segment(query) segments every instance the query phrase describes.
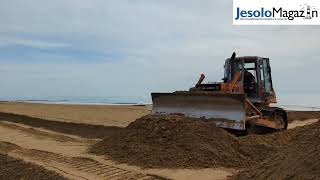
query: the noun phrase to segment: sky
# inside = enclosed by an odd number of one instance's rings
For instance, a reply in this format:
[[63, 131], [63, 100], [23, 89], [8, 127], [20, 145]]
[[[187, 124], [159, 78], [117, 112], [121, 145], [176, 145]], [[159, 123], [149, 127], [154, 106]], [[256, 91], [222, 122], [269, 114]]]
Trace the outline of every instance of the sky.
[[231, 56], [232, 52], [236, 52], [239, 56], [254, 55], [270, 58], [275, 89], [278, 97], [283, 99], [283, 103], [320, 104], [312, 97], [317, 97], [320, 103], [320, 84], [318, 80], [320, 63], [320, 26], [232, 26], [232, 1], [210, 0], [158, 0], [59, 0], [51, 1], [35, 0], [31, 1], [23, 0], [0, 0], [0, 98], [31, 98], [93, 96], [108, 97], [106, 96], [138, 97], [144, 99], [150, 99], [150, 92], [162, 92], [178, 90], [186, 90], [193, 86], [202, 72], [206, 74], [206, 81], [216, 81], [221, 80], [223, 73], [223, 64], [225, 59]]

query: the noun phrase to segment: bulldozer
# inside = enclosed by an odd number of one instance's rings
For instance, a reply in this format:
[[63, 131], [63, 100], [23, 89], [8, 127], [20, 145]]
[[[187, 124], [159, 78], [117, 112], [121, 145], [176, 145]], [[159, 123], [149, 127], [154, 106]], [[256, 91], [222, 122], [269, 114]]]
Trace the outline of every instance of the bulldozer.
[[206, 76], [202, 73], [197, 83], [188, 91], [177, 91], [170, 93], [151, 93], [153, 107], [151, 113], [155, 115], [172, 114], [178, 114], [194, 118], [202, 118], [214, 121], [217, 126], [223, 128], [242, 132], [246, 132], [259, 129], [267, 129], [273, 131], [277, 131], [286, 130], [288, 125], [286, 111], [280, 107], [270, 106], [272, 103], [276, 103], [276, 95], [273, 87], [272, 80], [270, 63], [268, 58], [253, 56], [236, 57], [236, 53], [233, 53], [231, 57], [225, 60], [224, 69], [224, 76], [221, 82], [203, 83]]

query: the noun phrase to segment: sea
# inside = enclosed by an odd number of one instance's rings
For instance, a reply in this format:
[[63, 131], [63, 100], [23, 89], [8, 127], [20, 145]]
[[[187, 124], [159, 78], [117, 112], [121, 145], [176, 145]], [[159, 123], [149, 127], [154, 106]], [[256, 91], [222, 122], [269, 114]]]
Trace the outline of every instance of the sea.
[[[67, 97], [45, 97], [41, 98], [27, 97], [0, 97], [0, 101], [20, 102], [31, 103], [54, 104], [70, 104], [91, 105], [134, 105], [143, 106], [152, 105], [152, 101], [150, 97], [130, 96], [89, 96], [73, 97], [69, 96]], [[278, 103], [272, 106], [278, 106], [283, 108], [287, 110], [314, 111], [320, 111], [320, 95], [285, 95], [281, 96], [278, 96]]]
[[30, 103], [55, 104], [73, 104], [92, 105], [150, 105], [152, 104], [151, 99], [149, 101], [148, 98], [143, 97], [127, 96], [107, 96], [103, 97], [97, 96], [86, 96], [76, 97], [72, 96], [64, 97], [58, 96], [60, 97], [44, 97], [40, 98], [28, 97], [18, 97], [20, 98], [12, 97], [7, 98], [9, 97], [0, 98], [0, 101], [21, 102]]

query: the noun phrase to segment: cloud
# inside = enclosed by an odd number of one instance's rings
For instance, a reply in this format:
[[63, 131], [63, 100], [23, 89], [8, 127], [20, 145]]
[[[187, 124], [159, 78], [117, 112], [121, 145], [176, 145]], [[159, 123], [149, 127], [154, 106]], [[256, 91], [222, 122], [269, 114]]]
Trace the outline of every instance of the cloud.
[[[319, 39], [320, 27], [316, 26], [232, 26], [232, 2], [227, 1], [209, 0], [193, 1], [189, 0], [167, 1], [154, 1], [140, 0], [136, 1], [94, 0], [64, 0], [48, 1], [35, 0], [31, 2], [23, 1], [10, 1], [2, 2], [0, 9], [0, 61], [4, 67], [0, 68], [1, 80], [7, 87], [0, 92], [6, 96], [28, 95], [32, 96], [59, 95], [94, 95], [109, 96], [118, 95], [149, 96], [150, 91], [172, 91], [178, 89], [187, 89], [194, 84], [200, 73], [206, 73], [208, 81], [216, 81], [222, 78], [224, 61], [234, 50], [240, 55], [255, 55], [270, 57], [273, 70], [274, 83], [279, 94], [316, 93], [320, 91], [320, 86], [313, 83], [312, 88], [304, 88], [310, 86], [308, 81], [316, 82], [319, 53]], [[299, 80], [299, 87], [294, 80]], [[36, 86], [41, 86], [42, 92]]]
[[57, 42], [47, 42], [39, 40], [29, 39], [20, 38], [14, 37], [0, 37], [0, 47], [7, 46], [22, 46], [34, 48], [41, 49], [49, 49], [64, 48], [68, 46], [68, 45], [63, 43]]

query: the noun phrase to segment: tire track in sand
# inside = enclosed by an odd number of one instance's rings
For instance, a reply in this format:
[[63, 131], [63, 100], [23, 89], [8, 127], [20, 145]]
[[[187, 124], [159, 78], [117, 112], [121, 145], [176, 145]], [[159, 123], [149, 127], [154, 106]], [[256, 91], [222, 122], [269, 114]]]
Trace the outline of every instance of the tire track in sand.
[[150, 175], [120, 167], [112, 163], [108, 159], [99, 161], [87, 155], [86, 151], [91, 142], [90, 140], [70, 137], [38, 130], [31, 127], [21, 126], [18, 124], [0, 122], [0, 153], [6, 154], [13, 157], [21, 159], [25, 161], [34, 163], [41, 166], [59, 173], [70, 179], [147, 179], [164, 179], [162, 178]]

